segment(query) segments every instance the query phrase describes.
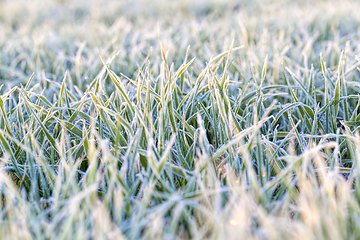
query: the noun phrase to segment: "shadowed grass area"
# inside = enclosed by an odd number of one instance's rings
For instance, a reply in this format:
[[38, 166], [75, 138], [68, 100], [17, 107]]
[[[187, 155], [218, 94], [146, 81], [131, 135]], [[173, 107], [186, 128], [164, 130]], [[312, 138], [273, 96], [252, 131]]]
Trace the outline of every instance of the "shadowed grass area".
[[0, 239], [167, 239], [171, 238], [190, 239], [356, 239], [360, 237], [360, 136], [359, 63], [360, 5], [356, 0], [339, 2], [325, 1], [175, 1], [46, 1], [0, 0]]

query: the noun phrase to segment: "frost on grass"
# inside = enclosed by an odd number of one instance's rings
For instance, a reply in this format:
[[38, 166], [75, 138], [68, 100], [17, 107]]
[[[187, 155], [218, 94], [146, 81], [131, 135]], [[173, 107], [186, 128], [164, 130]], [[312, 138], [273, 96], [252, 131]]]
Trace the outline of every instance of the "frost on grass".
[[201, 238], [230, 239], [356, 239], [360, 237], [360, 136], [359, 63], [360, 6], [357, 1], [328, 2], [318, 1], [190, 1], [186, 0], [176, 1], [46, 1], [0, 0], [0, 238], [20, 239], [138, 239]]

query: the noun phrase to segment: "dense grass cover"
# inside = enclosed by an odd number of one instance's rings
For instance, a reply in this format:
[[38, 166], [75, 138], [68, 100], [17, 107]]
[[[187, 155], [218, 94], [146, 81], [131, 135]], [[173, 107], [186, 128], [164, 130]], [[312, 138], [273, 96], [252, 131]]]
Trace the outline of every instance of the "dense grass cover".
[[0, 239], [140, 239], [203, 238], [226, 239], [360, 239], [360, 138], [358, 131], [360, 124], [360, 60], [360, 18], [358, 1], [201, 1], [46, 1], [0, 0]]

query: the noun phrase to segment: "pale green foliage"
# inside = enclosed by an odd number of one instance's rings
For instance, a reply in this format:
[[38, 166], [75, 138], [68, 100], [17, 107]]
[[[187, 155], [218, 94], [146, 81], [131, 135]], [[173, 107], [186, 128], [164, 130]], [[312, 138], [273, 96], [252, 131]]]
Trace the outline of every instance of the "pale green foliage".
[[358, 131], [360, 124], [359, 96], [360, 4], [356, 1], [247, 1], [145, 1], [81, 1], [48, 1], [0, 0], [0, 238], [19, 239], [158, 239], [187, 238], [202, 239], [360, 239], [360, 138]]

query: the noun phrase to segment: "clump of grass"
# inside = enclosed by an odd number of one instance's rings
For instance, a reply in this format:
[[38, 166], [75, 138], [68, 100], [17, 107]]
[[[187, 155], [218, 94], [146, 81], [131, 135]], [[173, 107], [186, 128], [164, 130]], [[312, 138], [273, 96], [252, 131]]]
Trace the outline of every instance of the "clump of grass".
[[[359, 4], [354, 1], [346, 1], [336, 6], [321, 2], [312, 3], [277, 1], [262, 4], [246, 0], [242, 3], [217, 1], [194, 3], [183, 1], [175, 3], [156, 1], [150, 7], [142, 7], [143, 0], [128, 5], [98, 0], [88, 4], [57, 1], [26, 3], [22, 1], [0, 1], [0, 29], [7, 33], [6, 38], [0, 36], [0, 237], [12, 239], [52, 238], [61, 239], [177, 238], [272, 239], [288, 238], [311, 239], [356, 239], [360, 237], [360, 182], [359, 89], [359, 18], [355, 11]], [[158, 26], [158, 30], [149, 30], [149, 25]]]

